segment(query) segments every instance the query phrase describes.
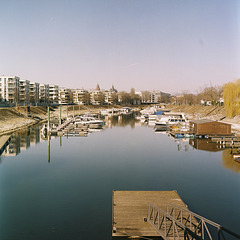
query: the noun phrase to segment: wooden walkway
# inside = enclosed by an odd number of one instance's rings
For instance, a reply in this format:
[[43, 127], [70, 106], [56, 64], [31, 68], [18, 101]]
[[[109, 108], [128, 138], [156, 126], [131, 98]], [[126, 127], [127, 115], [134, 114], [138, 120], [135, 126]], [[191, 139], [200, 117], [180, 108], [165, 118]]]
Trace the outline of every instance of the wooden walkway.
[[217, 143], [219, 145], [226, 147], [232, 147], [239, 148], [240, 146], [240, 137], [238, 137], [232, 136], [234, 137], [213, 137], [211, 138], [211, 142]]
[[159, 207], [163, 210], [166, 211], [167, 202], [168, 203], [174, 204], [187, 209], [186, 205], [184, 203], [181, 199], [176, 191], [113, 191], [112, 202], [112, 225], [112, 237], [124, 237], [129, 236], [133, 238], [138, 236], [153, 237], [160, 237], [159, 233], [146, 221], [148, 210], [148, 204], [149, 202]]

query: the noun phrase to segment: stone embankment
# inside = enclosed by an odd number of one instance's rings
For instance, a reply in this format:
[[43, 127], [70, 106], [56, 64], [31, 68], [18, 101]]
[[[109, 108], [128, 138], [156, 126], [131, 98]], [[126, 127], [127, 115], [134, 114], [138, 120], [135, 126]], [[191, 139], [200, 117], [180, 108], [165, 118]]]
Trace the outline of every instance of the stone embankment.
[[20, 114], [9, 108], [10, 109], [0, 109], [0, 135], [7, 134], [20, 129], [36, 123], [37, 121], [33, 119]]
[[[33, 106], [29, 107], [24, 107], [4, 108], [0, 108], [0, 135], [2, 135], [10, 133], [32, 125], [41, 122], [47, 121], [48, 116], [47, 107], [37, 106], [38, 107]], [[100, 108], [93, 106], [80, 106], [61, 106], [61, 114], [62, 118], [67, 118], [65, 117], [79, 114], [83, 114], [87, 112], [91, 113], [95, 113], [99, 112]], [[50, 111], [51, 119], [55, 118], [59, 118], [60, 112], [60, 107], [50, 107]], [[105, 105], [104, 108], [108, 108]]]
[[[0, 135], [12, 132], [36, 123], [47, 120], [47, 107], [32, 107], [0, 108]], [[226, 118], [224, 107], [191, 105], [193, 106], [183, 105], [168, 105], [166, 108], [174, 112], [184, 112], [189, 119], [197, 119], [206, 118], [218, 121], [226, 122], [232, 124], [233, 129], [240, 130], [240, 116], [236, 116], [235, 118]], [[92, 113], [96, 113], [100, 111], [100, 109], [107, 108], [108, 106], [101, 107], [91, 106], [74, 106], [68, 106], [68, 109], [66, 106], [62, 106], [61, 110], [61, 114], [62, 118], [66, 118], [66, 116], [81, 114], [88, 112]], [[51, 118], [58, 118], [60, 114], [60, 108], [55, 108], [51, 107]], [[120, 107], [119, 105], [114, 107]]]

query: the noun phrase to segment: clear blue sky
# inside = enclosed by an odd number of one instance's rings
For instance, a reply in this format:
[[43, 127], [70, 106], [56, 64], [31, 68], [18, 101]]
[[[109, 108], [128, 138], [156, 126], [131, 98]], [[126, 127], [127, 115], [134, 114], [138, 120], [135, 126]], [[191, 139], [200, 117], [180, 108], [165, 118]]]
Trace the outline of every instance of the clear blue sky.
[[21, 78], [42, 83], [57, 84], [63, 87], [93, 89], [98, 82], [103, 89], [108, 89], [113, 85], [119, 90], [129, 91], [133, 87], [137, 90], [159, 90], [171, 93], [186, 91], [191, 92], [210, 85], [221, 85], [240, 78], [240, 0], [234, 0], [39, 0], [0, 0], [0, 7], [0, 75], [15, 75]]

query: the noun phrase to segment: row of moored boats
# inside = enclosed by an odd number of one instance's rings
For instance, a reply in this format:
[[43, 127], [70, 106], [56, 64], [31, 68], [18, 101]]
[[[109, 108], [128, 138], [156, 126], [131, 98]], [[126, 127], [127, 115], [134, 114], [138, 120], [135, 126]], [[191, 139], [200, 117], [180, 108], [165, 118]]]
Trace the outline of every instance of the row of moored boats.
[[143, 122], [147, 122], [152, 125], [155, 125], [155, 129], [158, 131], [165, 131], [177, 129], [182, 131], [186, 131], [189, 130], [189, 122], [187, 118], [184, 113], [176, 113], [161, 109], [153, 107], [152, 107], [140, 111], [141, 115], [140, 120]]

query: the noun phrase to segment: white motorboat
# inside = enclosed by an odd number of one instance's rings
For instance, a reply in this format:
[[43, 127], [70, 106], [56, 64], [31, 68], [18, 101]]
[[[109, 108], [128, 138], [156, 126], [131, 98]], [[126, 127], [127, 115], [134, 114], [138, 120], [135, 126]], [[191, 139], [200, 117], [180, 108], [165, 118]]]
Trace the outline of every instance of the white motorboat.
[[189, 122], [188, 120], [183, 113], [175, 113], [167, 112], [162, 115], [158, 115], [156, 119], [155, 126], [158, 127], [167, 127], [175, 125], [179, 125], [186, 128], [188, 127]]
[[84, 125], [95, 124], [104, 125], [104, 121], [99, 119], [93, 118], [95, 117], [85, 116], [79, 116], [75, 118], [75, 124], [80, 124]]
[[118, 116], [120, 114], [120, 110], [118, 109], [103, 109], [105, 110], [101, 110], [100, 113], [102, 116]]

